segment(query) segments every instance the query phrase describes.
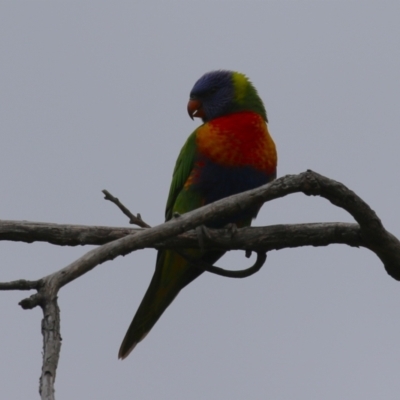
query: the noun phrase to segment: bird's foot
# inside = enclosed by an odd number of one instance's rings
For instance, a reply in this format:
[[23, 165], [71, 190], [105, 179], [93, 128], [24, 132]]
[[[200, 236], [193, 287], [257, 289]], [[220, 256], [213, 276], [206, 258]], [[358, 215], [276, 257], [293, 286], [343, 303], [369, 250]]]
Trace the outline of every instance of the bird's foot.
[[207, 227], [205, 225], [201, 225], [195, 228], [199, 244], [200, 249], [203, 254], [205, 251], [205, 244], [206, 240], [211, 240], [211, 236], [209, 231]]
[[228, 223], [224, 228], [228, 230], [230, 232], [231, 236], [231, 237], [235, 236], [238, 231], [238, 228], [236, 224], [234, 223]]
[[[238, 231], [238, 228], [236, 224], [234, 223], [230, 223], [224, 226], [226, 227], [223, 227], [229, 231], [230, 231], [231, 237], [235, 236]], [[252, 253], [252, 251], [250, 250], [246, 250], [245, 253], [246, 258], [250, 258]]]

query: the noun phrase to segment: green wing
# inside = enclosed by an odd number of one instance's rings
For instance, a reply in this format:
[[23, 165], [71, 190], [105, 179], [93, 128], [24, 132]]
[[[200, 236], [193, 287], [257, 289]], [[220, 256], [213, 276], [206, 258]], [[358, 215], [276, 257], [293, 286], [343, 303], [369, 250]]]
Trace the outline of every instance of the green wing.
[[195, 160], [197, 150], [196, 143], [196, 129], [188, 138], [186, 142], [182, 148], [179, 155], [173, 172], [173, 176], [166, 206], [166, 210], [165, 215], [166, 221], [172, 218], [174, 206], [176, 202], [178, 196], [182, 190], [193, 168]]
[[[139, 341], [143, 339], [178, 293], [184, 286], [201, 274], [201, 270], [191, 267], [186, 260], [177, 253], [171, 250], [159, 250], [157, 258], [156, 269], [148, 289], [137, 311], [122, 343], [119, 354], [119, 358], [124, 358], [129, 354]], [[171, 219], [175, 211], [182, 213], [200, 206], [201, 199], [190, 190], [184, 190], [184, 186], [194, 166], [196, 154], [196, 130], [189, 137], [180, 152], [174, 169], [172, 181], [166, 207], [166, 220]]]

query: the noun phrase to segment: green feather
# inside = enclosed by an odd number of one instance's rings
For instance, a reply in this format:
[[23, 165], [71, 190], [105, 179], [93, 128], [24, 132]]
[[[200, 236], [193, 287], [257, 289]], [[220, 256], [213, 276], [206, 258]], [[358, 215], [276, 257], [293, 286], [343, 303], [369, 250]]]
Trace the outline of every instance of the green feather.
[[181, 150], [179, 155], [173, 172], [173, 176], [166, 206], [166, 210], [165, 215], [166, 221], [171, 220], [173, 212], [178, 211], [173, 208], [175, 204], [178, 196], [182, 190], [191, 172], [194, 165], [197, 150], [196, 145], [196, 129], [188, 138]]
[[268, 121], [266, 111], [263, 103], [258, 94], [256, 89], [247, 76], [241, 73], [237, 72], [232, 72], [232, 77], [234, 88], [235, 95], [230, 112], [234, 112], [247, 111], [252, 111], [262, 116], [267, 123]]

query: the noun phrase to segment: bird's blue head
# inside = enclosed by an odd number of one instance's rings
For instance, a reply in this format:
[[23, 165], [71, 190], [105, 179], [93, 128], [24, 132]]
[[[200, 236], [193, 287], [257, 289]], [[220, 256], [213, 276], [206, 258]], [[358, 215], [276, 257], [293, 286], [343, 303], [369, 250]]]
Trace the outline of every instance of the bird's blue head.
[[221, 116], [235, 112], [244, 111], [253, 111], [261, 115], [267, 122], [266, 112], [263, 104], [254, 87], [245, 75], [237, 72], [226, 70], [219, 70], [206, 73], [196, 82], [190, 93], [190, 99], [188, 105], [188, 112], [191, 118], [196, 117], [201, 118], [205, 122]]

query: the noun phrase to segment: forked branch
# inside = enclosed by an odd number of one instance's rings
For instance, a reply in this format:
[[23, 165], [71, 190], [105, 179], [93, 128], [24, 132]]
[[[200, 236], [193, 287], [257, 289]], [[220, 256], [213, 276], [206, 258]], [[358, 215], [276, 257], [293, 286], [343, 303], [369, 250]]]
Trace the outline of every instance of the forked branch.
[[197, 235], [193, 229], [217, 219], [225, 219], [241, 210], [297, 192], [325, 198], [335, 205], [345, 210], [353, 216], [357, 223], [319, 223], [271, 226], [259, 228], [243, 228], [234, 233], [230, 229], [208, 230], [207, 249], [224, 251], [235, 250], [255, 251], [258, 255], [256, 263], [250, 268], [240, 271], [227, 271], [195, 261], [195, 267], [225, 276], [244, 275], [254, 273], [263, 265], [267, 251], [304, 246], [324, 246], [334, 243], [341, 243], [356, 247], [362, 246], [371, 250], [381, 259], [388, 274], [396, 280], [400, 280], [400, 241], [393, 235], [386, 231], [376, 213], [357, 195], [342, 184], [311, 171], [307, 171], [298, 175], [284, 176], [269, 184], [253, 190], [229, 197], [180, 216], [162, 224], [151, 228], [141, 219], [140, 214], [134, 215], [114, 197], [105, 191], [106, 198], [116, 204], [130, 218], [130, 222], [145, 228], [141, 229], [64, 225], [8, 221], [0, 221], [0, 240], [7, 240], [28, 242], [43, 241], [54, 244], [71, 246], [95, 244], [100, 245], [65, 267], [36, 281], [28, 281], [22, 280], [0, 284], [0, 290], [27, 290], [36, 289], [37, 293], [19, 303], [24, 308], [32, 308], [38, 305], [42, 307], [44, 315], [42, 326], [44, 341], [43, 365], [40, 390], [42, 399], [54, 399], [54, 379], [60, 351], [59, 309], [57, 303], [57, 296], [60, 288], [104, 262], [146, 247], [155, 248], [172, 248], [181, 252], [188, 248], [199, 248]]

